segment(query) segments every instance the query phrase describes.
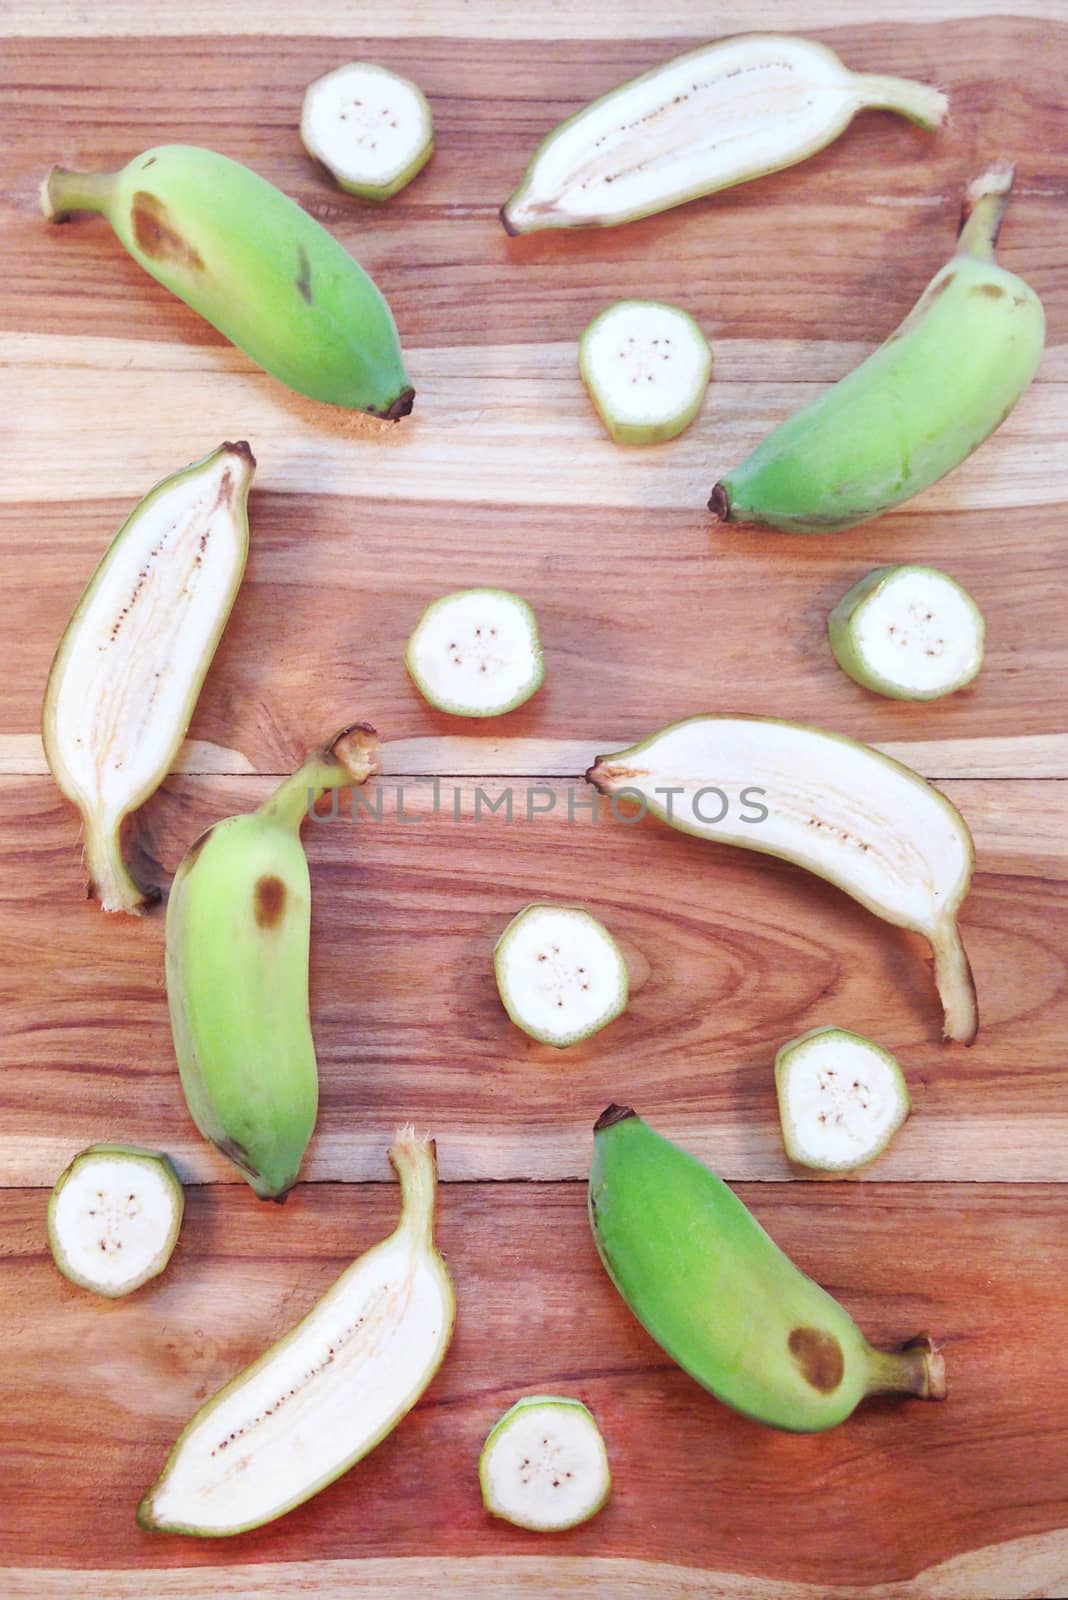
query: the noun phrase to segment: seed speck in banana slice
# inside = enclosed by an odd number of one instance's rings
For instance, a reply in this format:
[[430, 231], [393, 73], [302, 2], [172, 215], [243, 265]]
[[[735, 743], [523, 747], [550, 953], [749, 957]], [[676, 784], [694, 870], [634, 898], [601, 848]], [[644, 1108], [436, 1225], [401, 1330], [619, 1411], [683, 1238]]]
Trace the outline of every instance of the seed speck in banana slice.
[[57, 1181], [48, 1206], [48, 1240], [56, 1266], [72, 1283], [112, 1299], [129, 1294], [166, 1269], [178, 1237], [184, 1212], [184, 1191], [167, 1156], [133, 1146], [95, 1145], [80, 1153]]
[[628, 969], [623, 954], [606, 928], [582, 908], [533, 903], [515, 916], [499, 938], [493, 958], [500, 997], [512, 1021], [533, 1038], [561, 1049], [587, 1038], [618, 1017], [627, 1006], [629, 993]]
[[827, 1026], [815, 1028], [782, 1046], [776, 1056], [775, 1077], [784, 1143], [789, 1160], [819, 1171], [850, 1171], [871, 1161], [884, 1150], [910, 1113], [910, 1101], [904, 1077], [894, 1056], [863, 1037], [844, 1029]]
[[947, 574], [929, 567], [905, 565], [876, 568], [850, 590], [829, 615], [828, 630], [832, 650], [841, 668], [861, 686], [888, 697], [930, 701], [952, 693], [974, 680], [982, 666], [985, 626], [983, 616], [969, 594]]
[[562, 1531], [586, 1521], [603, 1508], [611, 1492], [611, 1475], [604, 1441], [593, 1415], [580, 1401], [562, 1396], [532, 1395], [521, 1399], [493, 1426], [482, 1452], [479, 1469], [484, 1506], [492, 1515], [520, 1527], [537, 1531]]
[[456, 716], [489, 717], [513, 710], [533, 696], [545, 678], [542, 650], [535, 614], [525, 601], [508, 591], [493, 589], [467, 589], [443, 596], [428, 607], [409, 640], [405, 656], [406, 668], [420, 692], [433, 707]]
[[309, 154], [323, 163], [343, 190], [367, 199], [384, 200], [393, 196], [413, 179], [429, 160], [433, 151], [433, 128], [430, 108], [420, 89], [412, 82], [381, 66], [357, 61], [334, 70], [310, 84], [305, 94], [301, 122], [301, 138]]
[[674, 438], [686, 428], [697, 414], [711, 375], [713, 351], [693, 318], [675, 307], [654, 301], [631, 300], [617, 302], [598, 315], [583, 332], [579, 347], [580, 371], [595, 407], [611, 437], [620, 444], [653, 444]]

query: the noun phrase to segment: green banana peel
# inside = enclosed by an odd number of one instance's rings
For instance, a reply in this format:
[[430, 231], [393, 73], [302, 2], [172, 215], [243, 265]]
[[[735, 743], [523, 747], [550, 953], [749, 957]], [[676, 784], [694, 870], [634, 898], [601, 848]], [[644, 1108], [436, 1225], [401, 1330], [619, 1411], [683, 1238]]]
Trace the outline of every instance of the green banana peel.
[[1045, 320], [1039, 296], [1021, 279], [995, 263], [994, 248], [1015, 175], [1012, 166], [996, 166], [974, 181], [967, 192], [957, 252], [937, 273], [900, 327], [862, 365], [770, 433], [741, 465], [714, 485], [708, 505], [719, 520], [811, 534], [845, 530], [904, 503], [957, 467], [1006, 419], [1034, 377], [1044, 346]]
[[321, 792], [363, 782], [375, 771], [376, 732], [366, 724], [354, 724], [303, 764], [258, 811], [220, 821], [192, 846], [175, 875], [167, 910], [166, 945], [167, 988], [175, 1050], [188, 1108], [200, 1132], [236, 1165], [260, 1198], [283, 1199], [295, 1182], [316, 1121], [318, 1098], [317, 1066], [309, 1019], [310, 877], [300, 837], [301, 822]]
[[838, 1302], [797, 1269], [728, 1186], [699, 1161], [651, 1129], [629, 1108], [611, 1105], [596, 1123], [588, 1199], [591, 1225], [603, 1266], [627, 1305], [658, 1345], [700, 1384], [737, 1411], [766, 1425], [793, 1432], [819, 1432], [843, 1422], [866, 1396], [886, 1393], [940, 1401], [946, 1394], [944, 1360], [925, 1334], [889, 1352], [873, 1348]]
[[314, 399], [395, 421], [411, 412], [415, 393], [406, 374], [393, 315], [373, 280], [328, 232], [291, 199], [253, 171], [213, 151], [194, 146], [170, 145], [147, 150], [116, 173], [75, 173], [56, 166], [46, 176], [40, 193], [45, 216], [58, 223], [81, 211], [102, 212], [129, 253], [146, 270], [261, 366], [295, 391]]

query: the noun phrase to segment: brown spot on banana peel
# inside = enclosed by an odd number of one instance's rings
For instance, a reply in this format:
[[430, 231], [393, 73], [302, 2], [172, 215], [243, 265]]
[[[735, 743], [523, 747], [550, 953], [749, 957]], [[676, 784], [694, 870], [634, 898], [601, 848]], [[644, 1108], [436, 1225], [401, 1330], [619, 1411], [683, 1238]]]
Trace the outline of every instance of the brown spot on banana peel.
[[788, 1338], [788, 1348], [806, 1382], [821, 1394], [830, 1394], [838, 1387], [844, 1374], [844, 1359], [840, 1344], [834, 1336], [817, 1329], [801, 1327], [792, 1329]]
[[993, 283], [980, 283], [972, 286], [969, 293], [975, 295], [993, 299], [999, 299], [1005, 297], [1008, 291], [1003, 286]]
[[199, 253], [173, 225], [166, 207], [156, 196], [146, 191], [137, 191], [133, 197], [131, 208], [131, 223], [136, 243], [145, 256], [154, 261], [168, 262], [192, 271], [203, 271], [204, 263]]
[[255, 883], [253, 897], [255, 922], [260, 928], [275, 928], [284, 916], [287, 894], [285, 884], [276, 875], [263, 875]]
[[298, 248], [298, 272], [295, 280], [296, 288], [307, 306], [313, 303], [310, 262], [305, 247], [301, 244]]

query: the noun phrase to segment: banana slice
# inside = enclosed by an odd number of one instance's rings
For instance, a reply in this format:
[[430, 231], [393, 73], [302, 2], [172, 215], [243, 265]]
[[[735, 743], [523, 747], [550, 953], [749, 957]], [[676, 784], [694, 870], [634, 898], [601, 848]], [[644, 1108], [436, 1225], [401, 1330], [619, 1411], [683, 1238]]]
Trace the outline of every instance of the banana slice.
[[544, 679], [543, 655], [536, 619], [528, 603], [508, 591], [493, 589], [471, 589], [450, 593], [429, 605], [409, 640], [405, 657], [407, 669], [424, 698], [435, 708], [458, 716], [485, 717], [502, 714], [523, 704], [538, 690]]
[[307, 152], [326, 166], [342, 190], [372, 200], [387, 200], [410, 182], [427, 163], [433, 153], [433, 128], [431, 110], [421, 90], [412, 82], [384, 68], [365, 62], [355, 62], [334, 70], [309, 85], [304, 96], [300, 135]]
[[895, 111], [926, 128], [937, 129], [947, 113], [946, 96], [929, 85], [882, 75], [853, 73], [825, 46], [800, 38], [771, 34], [748, 34], [708, 44], [667, 61], [600, 98], [558, 126], [538, 148], [519, 185], [500, 212], [506, 231], [517, 235], [539, 229], [612, 224], [634, 220], [802, 161], [835, 139], [859, 111], [869, 108]]
[[129, 1294], [165, 1270], [178, 1238], [184, 1211], [184, 1191], [166, 1155], [130, 1146], [100, 1144], [82, 1151], [56, 1182], [49, 1204], [47, 1225], [49, 1244], [57, 1269], [73, 1283], [111, 1299]]
[[255, 465], [248, 443], [222, 444], [217, 451], [157, 485], [132, 512], [103, 557], [77, 607], [57, 650], [46, 687], [42, 729], [46, 759], [60, 789], [82, 811], [89, 885], [105, 911], [138, 913], [153, 896], [134, 881], [123, 859], [121, 832], [125, 818], [151, 795], [169, 771], [184, 735], [243, 575], [248, 547], [247, 497]]
[[494, 1516], [533, 1531], [559, 1531], [576, 1526], [594, 1516], [607, 1502], [612, 1486], [605, 1444], [594, 1418], [584, 1404], [570, 1397], [533, 1395], [522, 1398], [493, 1426], [480, 1457], [479, 1472], [484, 1506]]
[[923, 566], [903, 565], [876, 568], [850, 590], [828, 616], [828, 630], [832, 651], [843, 670], [861, 686], [888, 697], [917, 700], [931, 700], [953, 693], [973, 680], [982, 666], [985, 628], [983, 616], [969, 594], [944, 572]]
[[672, 439], [682, 432], [697, 415], [711, 375], [712, 352], [700, 328], [689, 315], [672, 306], [653, 301], [625, 299], [607, 308], [586, 327], [579, 344], [580, 371], [594, 404], [612, 439], [623, 444], [651, 444]]
[[618, 1017], [627, 1006], [629, 990], [627, 965], [616, 942], [600, 922], [582, 908], [531, 903], [510, 922], [495, 946], [494, 963], [499, 995], [510, 1018], [519, 1028], [541, 1042], [560, 1049], [585, 1039]]
[[905, 1080], [895, 1057], [862, 1036], [833, 1026], [817, 1027], [783, 1045], [776, 1055], [775, 1077], [785, 1149], [790, 1160], [818, 1171], [848, 1171], [870, 1162], [884, 1150], [910, 1113], [911, 1105]]

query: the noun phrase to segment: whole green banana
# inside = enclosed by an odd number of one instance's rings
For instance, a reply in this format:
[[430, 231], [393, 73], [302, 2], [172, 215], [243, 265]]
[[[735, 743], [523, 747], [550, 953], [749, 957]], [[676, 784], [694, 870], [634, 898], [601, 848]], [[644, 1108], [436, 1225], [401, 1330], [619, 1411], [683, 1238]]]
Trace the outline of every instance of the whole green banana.
[[768, 435], [741, 466], [714, 485], [708, 507], [723, 521], [759, 524], [786, 531], [819, 533], [849, 528], [904, 502], [954, 469], [1005, 420], [1033, 378], [1043, 349], [1045, 324], [1041, 301], [1027, 284], [995, 263], [994, 248], [1014, 177], [1013, 167], [995, 167], [976, 180], [967, 192], [957, 251], [932, 280], [901, 326], [859, 367]]
[[269, 372], [296, 391], [315, 399], [394, 420], [411, 412], [415, 395], [406, 373], [390, 307], [370, 277], [325, 229], [296, 203], [255, 172], [211, 150], [173, 144], [148, 150], [116, 173], [77, 173], [54, 167], [41, 185], [42, 207], [49, 220], [64, 221], [80, 210], [105, 214], [122, 244], [140, 265]]
[[794, 1266], [730, 1189], [704, 1165], [656, 1133], [631, 1110], [612, 1105], [597, 1122], [588, 1200], [592, 1229], [603, 1264], [626, 1303], [656, 1342], [698, 1382], [737, 1411], [768, 1425], [795, 1432], [818, 1432], [844, 1421], [867, 1394], [896, 1393], [932, 1400], [945, 1398], [944, 1363], [925, 1335], [890, 1353], [872, 1348], [840, 1304]]
[[310, 802], [325, 790], [361, 783], [374, 772], [375, 730], [357, 723], [308, 760], [254, 813], [232, 817], [215, 825], [191, 847], [177, 871], [168, 903], [166, 929], [166, 976], [174, 1045], [188, 1107], [199, 1131], [238, 1167], [261, 1198], [281, 1199], [294, 1183], [316, 1120], [318, 1095], [317, 1066], [309, 1019], [310, 880], [299, 831]]

